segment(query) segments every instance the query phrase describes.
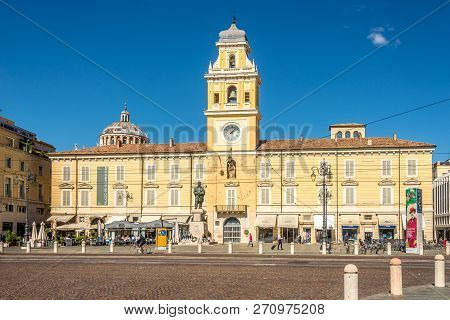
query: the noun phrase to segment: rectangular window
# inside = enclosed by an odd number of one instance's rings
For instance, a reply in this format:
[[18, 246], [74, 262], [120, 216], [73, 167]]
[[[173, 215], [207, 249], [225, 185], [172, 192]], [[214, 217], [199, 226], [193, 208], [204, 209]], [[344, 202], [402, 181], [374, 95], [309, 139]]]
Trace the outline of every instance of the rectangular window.
[[124, 180], [125, 169], [123, 165], [121, 165], [116, 167], [116, 181], [121, 181], [122, 183], [125, 179]]
[[204, 166], [202, 162], [198, 163], [196, 163], [195, 168], [195, 179], [198, 180], [203, 180], [204, 178]]
[[80, 193], [80, 206], [83, 207], [88, 207], [89, 205], [89, 199], [90, 191], [88, 190], [81, 190]]
[[12, 197], [12, 179], [8, 177], [5, 177], [4, 192], [4, 196], [7, 197]]
[[8, 212], [14, 212], [14, 205], [10, 204], [6, 204], [5, 207], [5, 211]]
[[85, 166], [84, 165], [81, 169], [81, 181], [84, 182], [89, 182], [90, 178], [90, 172], [89, 167]]
[[108, 205], [108, 167], [97, 167], [97, 205], [104, 206], [104, 205]]
[[8, 168], [12, 168], [12, 159], [8, 157], [6, 158], [5, 159], [5, 167]]
[[408, 159], [407, 162], [407, 176], [410, 177], [416, 177], [417, 175], [417, 160], [415, 159]]
[[121, 207], [125, 206], [126, 202], [126, 195], [124, 190], [116, 190], [115, 195], [115, 203], [117, 207]]
[[40, 184], [38, 186], [38, 200], [42, 202], [44, 201], [43, 186], [44, 185]]
[[393, 204], [393, 191], [392, 187], [382, 187], [381, 190], [381, 204], [385, 205], [389, 205]]
[[43, 215], [44, 213], [44, 208], [36, 208], [36, 213], [40, 215]]
[[381, 169], [381, 173], [382, 177], [391, 177], [392, 175], [392, 161], [390, 160], [382, 160], [382, 165], [381, 163], [382, 168]]
[[264, 179], [270, 179], [270, 174], [271, 170], [270, 163], [266, 161], [264, 161], [260, 163], [260, 179], [266, 180]]
[[25, 223], [17, 223], [17, 236], [22, 237], [24, 236], [25, 230]]
[[286, 177], [287, 179], [291, 179], [295, 178], [295, 162], [294, 160], [290, 160], [286, 162]]
[[355, 161], [353, 160], [345, 160], [345, 178], [354, 178], [355, 176]]
[[70, 181], [70, 179], [71, 171], [70, 173], [71, 168], [69, 167], [63, 167], [63, 177], [62, 181]]
[[147, 180], [150, 181], [156, 181], [156, 164], [148, 164], [147, 167]]
[[170, 167], [170, 178], [173, 182], [174, 181], [179, 179], [179, 164], [171, 164]]
[[215, 104], [219, 104], [220, 102], [219, 93], [214, 93], [214, 102]]
[[170, 190], [170, 206], [178, 206], [180, 205], [179, 196], [180, 196], [179, 189], [173, 188], [171, 189]]
[[22, 161], [20, 163], [20, 171], [25, 171], [25, 163], [26, 162]]
[[296, 203], [295, 196], [295, 187], [285, 187], [285, 204], [290, 205], [292, 205]]
[[149, 206], [155, 206], [156, 204], [156, 189], [147, 189], [146, 194], [146, 205]]
[[62, 190], [62, 206], [70, 206], [71, 204], [71, 191], [69, 190]]
[[25, 199], [25, 185], [24, 181], [19, 181], [18, 184], [18, 198], [23, 199]]
[[14, 145], [14, 139], [10, 138], [7, 138], [7, 144], [5, 144], [9, 147], [12, 147], [13, 149]]
[[38, 168], [38, 174], [39, 176], [43, 176], [43, 168], [44, 167], [40, 166]]
[[351, 186], [348, 186], [344, 188], [344, 203], [347, 205], [351, 205], [355, 204], [355, 187]]
[[2, 225], [2, 230], [4, 235], [6, 232], [7, 231], [13, 231], [13, 223], [11, 222], [3, 222]]
[[17, 206], [17, 211], [20, 213], [26, 213], [26, 206]]
[[271, 201], [271, 197], [270, 192], [271, 194], [271, 189], [269, 188], [260, 188], [260, 205], [270, 205]]
[[250, 92], [245, 92], [245, 103], [249, 103], [250, 101]]
[[226, 193], [226, 205], [229, 206], [236, 206], [237, 203], [236, 198], [236, 189], [232, 188], [227, 188]]

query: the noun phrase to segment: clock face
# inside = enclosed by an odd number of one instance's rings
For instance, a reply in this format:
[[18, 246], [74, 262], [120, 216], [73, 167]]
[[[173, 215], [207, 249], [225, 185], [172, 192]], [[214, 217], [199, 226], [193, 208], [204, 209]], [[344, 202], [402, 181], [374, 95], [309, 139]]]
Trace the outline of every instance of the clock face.
[[223, 130], [223, 134], [226, 141], [232, 143], [232, 142], [236, 142], [240, 137], [241, 132], [240, 127], [236, 124], [232, 123], [226, 125]]

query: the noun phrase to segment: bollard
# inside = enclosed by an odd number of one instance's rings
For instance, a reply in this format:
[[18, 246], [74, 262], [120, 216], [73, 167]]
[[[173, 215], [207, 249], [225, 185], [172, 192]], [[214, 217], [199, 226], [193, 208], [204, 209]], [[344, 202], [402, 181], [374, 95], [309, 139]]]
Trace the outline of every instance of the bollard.
[[26, 245], [26, 253], [30, 253], [31, 251], [31, 243], [29, 240]]
[[200, 241], [198, 244], [198, 253], [201, 254], [202, 252], [202, 244]]
[[229, 242], [228, 245], [228, 253], [231, 254], [233, 253], [233, 246], [232, 242]]
[[349, 264], [345, 266], [344, 271], [344, 300], [358, 300], [358, 269], [355, 265], [351, 264]]
[[449, 256], [450, 254], [450, 241], [447, 240], [446, 245], [446, 255]]
[[441, 288], [445, 287], [445, 259], [443, 255], [439, 254], [435, 256], [435, 285], [436, 287]]
[[57, 241], [54, 241], [53, 248], [53, 253], [58, 253], [58, 245]]
[[259, 242], [259, 254], [263, 254], [263, 242]]
[[401, 260], [397, 258], [394, 258], [390, 260], [390, 282], [391, 292], [390, 292], [392, 296], [400, 296], [403, 294], [402, 291], [402, 271]]
[[86, 244], [84, 239], [81, 244], [81, 253], [84, 253], [82, 254], [86, 253]]
[[111, 242], [109, 248], [109, 252], [112, 253], [114, 252], [114, 242]]
[[390, 255], [388, 256], [392, 255], [392, 244], [389, 242], [387, 245], [387, 255]]
[[290, 250], [290, 254], [293, 255], [295, 254], [295, 251], [294, 242], [291, 242]]
[[423, 247], [423, 243], [419, 243], [418, 247], [419, 253], [419, 255], [423, 255], [424, 254]]
[[321, 253], [324, 255], [326, 255], [326, 242], [322, 242], [322, 249]]
[[356, 243], [354, 245], [354, 255], [359, 255], [359, 245], [360, 244]]
[[2, 242], [0, 242], [0, 254], [3, 254], [4, 252], [4, 243]]
[[171, 254], [172, 252], [172, 244], [170, 241], [168, 244], [168, 253]]

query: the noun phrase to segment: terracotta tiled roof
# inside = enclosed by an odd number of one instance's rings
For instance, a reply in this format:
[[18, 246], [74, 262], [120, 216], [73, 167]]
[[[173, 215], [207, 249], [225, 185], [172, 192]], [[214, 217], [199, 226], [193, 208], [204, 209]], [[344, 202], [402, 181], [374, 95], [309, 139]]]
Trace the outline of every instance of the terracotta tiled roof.
[[359, 127], [363, 126], [363, 127], [367, 126], [365, 124], [355, 123], [336, 123], [338, 124], [334, 124], [330, 125], [330, 129], [332, 127]]
[[370, 138], [361, 138], [339, 139], [337, 140], [328, 138], [318, 139], [308, 139], [278, 140], [274, 140], [262, 141], [258, 149], [262, 151], [267, 150], [303, 150], [326, 149], [351, 149], [384, 148], [403, 148], [424, 147], [435, 148], [435, 145], [425, 143], [399, 139], [395, 140], [393, 138], [375, 137]]

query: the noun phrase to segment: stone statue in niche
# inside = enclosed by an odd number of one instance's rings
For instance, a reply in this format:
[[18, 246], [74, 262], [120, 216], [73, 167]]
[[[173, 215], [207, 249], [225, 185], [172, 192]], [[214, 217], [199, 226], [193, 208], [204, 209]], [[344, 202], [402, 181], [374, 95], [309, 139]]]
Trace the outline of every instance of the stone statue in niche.
[[236, 161], [230, 157], [229, 157], [227, 161], [227, 177], [228, 179], [232, 179], [236, 178]]

